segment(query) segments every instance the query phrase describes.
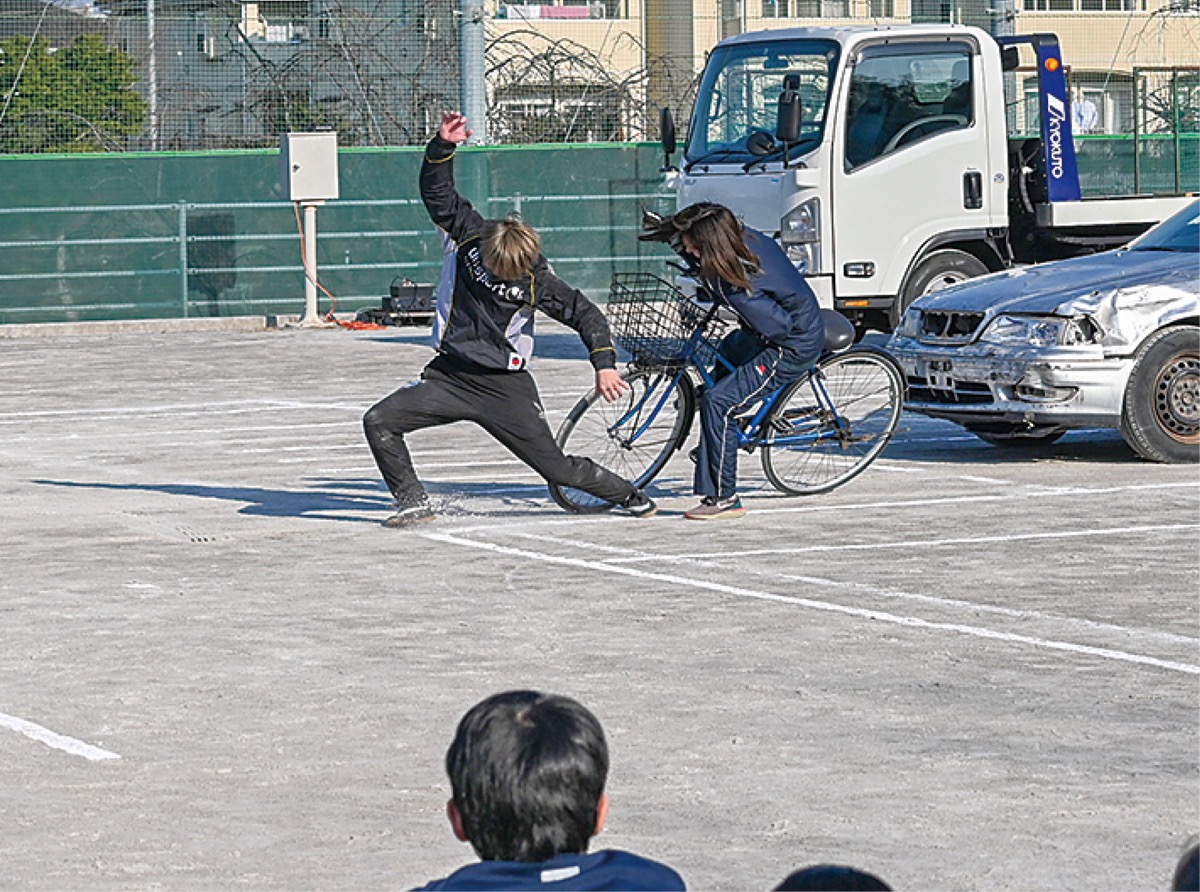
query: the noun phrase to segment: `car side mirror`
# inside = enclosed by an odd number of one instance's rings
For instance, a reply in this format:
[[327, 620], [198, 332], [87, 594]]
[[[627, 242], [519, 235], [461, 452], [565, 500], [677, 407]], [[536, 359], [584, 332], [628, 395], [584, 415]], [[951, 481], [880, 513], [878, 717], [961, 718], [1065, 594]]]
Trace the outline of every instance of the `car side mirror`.
[[660, 140], [664, 155], [664, 170], [671, 169], [671, 157], [677, 150], [676, 128], [671, 111], [668, 107], [663, 107], [660, 111]]
[[764, 157], [772, 153], [776, 148], [776, 142], [770, 133], [764, 130], [756, 130], [750, 134], [747, 140], [747, 149], [751, 155], [758, 157]]

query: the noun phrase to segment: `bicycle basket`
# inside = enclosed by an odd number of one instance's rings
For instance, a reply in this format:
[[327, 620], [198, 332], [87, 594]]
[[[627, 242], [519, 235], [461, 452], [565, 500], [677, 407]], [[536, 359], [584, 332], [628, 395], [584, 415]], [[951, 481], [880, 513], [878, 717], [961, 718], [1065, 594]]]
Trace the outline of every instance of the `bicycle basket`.
[[637, 364], [645, 366], [681, 364], [694, 356], [701, 363], [710, 364], [714, 359], [717, 349], [712, 339], [720, 333], [723, 324], [717, 317], [710, 320], [698, 339], [691, 341], [691, 337], [704, 323], [707, 309], [691, 300], [672, 284], [654, 275], [646, 273], [615, 273], [612, 278], [609, 298], [606, 308], [615, 343], [631, 355]]

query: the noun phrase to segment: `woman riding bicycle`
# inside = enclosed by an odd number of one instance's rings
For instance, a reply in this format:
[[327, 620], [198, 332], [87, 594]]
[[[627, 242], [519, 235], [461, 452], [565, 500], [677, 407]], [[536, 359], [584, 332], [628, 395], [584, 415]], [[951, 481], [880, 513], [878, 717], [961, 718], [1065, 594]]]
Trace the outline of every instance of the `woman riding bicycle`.
[[825, 339], [824, 323], [814, 292], [779, 247], [769, 236], [741, 224], [729, 209], [716, 203], [696, 203], [669, 217], [645, 214], [640, 240], [669, 243], [691, 266], [714, 301], [731, 307], [742, 325], [722, 341], [721, 352], [734, 367], [700, 396], [701, 436], [697, 454], [694, 488], [702, 501], [683, 516], [695, 520], [742, 517], [746, 512], [736, 492], [738, 445], [736, 417], [769, 393], [800, 378], [819, 359]]

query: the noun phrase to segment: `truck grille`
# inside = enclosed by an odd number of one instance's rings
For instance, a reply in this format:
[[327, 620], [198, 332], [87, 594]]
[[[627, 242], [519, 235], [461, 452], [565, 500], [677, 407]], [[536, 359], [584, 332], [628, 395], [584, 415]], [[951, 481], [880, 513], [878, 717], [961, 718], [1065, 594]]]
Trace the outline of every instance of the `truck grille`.
[[981, 312], [949, 311], [934, 310], [922, 312], [918, 340], [924, 343], [959, 344], [968, 343], [973, 340], [976, 332], [985, 318], [985, 314]]

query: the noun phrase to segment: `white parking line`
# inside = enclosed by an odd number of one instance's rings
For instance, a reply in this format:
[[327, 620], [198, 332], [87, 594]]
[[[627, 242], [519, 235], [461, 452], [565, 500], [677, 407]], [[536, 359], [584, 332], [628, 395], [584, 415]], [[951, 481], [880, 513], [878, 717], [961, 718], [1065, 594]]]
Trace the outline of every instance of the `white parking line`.
[[[981, 502], [998, 502], [1047, 498], [1099, 495], [1111, 495], [1115, 493], [1186, 489], [1200, 490], [1200, 480], [1190, 481], [1091, 488], [1081, 487], [1048, 488], [1031, 486], [1000, 493], [832, 504], [819, 504], [809, 501], [801, 507], [772, 508], [766, 503], [751, 503], [752, 515], [757, 516], [783, 513], [856, 511], [860, 512]], [[602, 523], [630, 522], [628, 518], [601, 513], [592, 515], [550, 515], [544, 519], [524, 520], [505, 526], [510, 530], [552, 524], [557, 526]], [[495, 529], [488, 525], [480, 524], [453, 528], [450, 532], [464, 534]], [[646, 522], [653, 523], [675, 522], [676, 518], [661, 515]], [[778, 496], [774, 490], [761, 491]]]
[[[156, 447], [223, 445], [234, 443], [268, 443], [275, 442], [296, 443], [297, 435], [287, 435], [289, 431], [314, 431], [333, 428], [360, 428], [361, 424], [351, 421], [339, 422], [317, 422], [280, 425], [214, 428], [189, 430], [187, 440], [175, 442], [154, 442]], [[169, 433], [176, 432], [174, 428], [170, 430], [126, 427], [107, 433], [98, 433], [89, 432], [86, 438], [88, 442], [95, 443], [106, 439], [117, 440], [124, 446], [133, 438], [157, 438]], [[17, 436], [0, 437], [0, 445], [16, 444], [28, 442], [44, 442], [44, 434], [24, 434]], [[279, 436], [232, 440], [222, 438], [228, 435], [252, 433], [270, 432]], [[60, 441], [68, 439], [83, 440], [83, 435], [72, 434], [55, 438]], [[207, 436], [204, 440], [198, 439], [202, 435]]]
[[[420, 479], [425, 483], [453, 485], [459, 483], [491, 482], [498, 483], [497, 474], [469, 475], [455, 475], [451, 477], [429, 476], [422, 474]], [[522, 480], [529, 480], [544, 483], [544, 479], [534, 471], [516, 472], [505, 471], [504, 476], [504, 483], [511, 483]], [[492, 462], [481, 463], [476, 466], [490, 466]]]
[[27, 423], [31, 421], [80, 420], [103, 420], [119, 418], [190, 417], [209, 415], [238, 415], [250, 413], [311, 410], [352, 412], [362, 415], [371, 404], [335, 403], [314, 403], [291, 400], [241, 400], [204, 403], [179, 403], [144, 406], [40, 410], [34, 411], [0, 412], [0, 424]]
[[1200, 489], [1200, 480], [1193, 479], [1188, 481], [1104, 487], [1059, 487], [1051, 488], [1025, 487], [1017, 491], [973, 495], [933, 497], [909, 500], [816, 505], [810, 502], [799, 505], [779, 508], [754, 506], [754, 515], [856, 510], [861, 511], [885, 508], [912, 507], [1047, 498], [1076, 495], [1107, 495], [1126, 492], [1142, 492], [1169, 489]]
[[913, 617], [763, 591], [671, 574], [643, 571], [631, 567], [604, 562], [560, 556], [470, 539], [446, 533], [422, 533], [424, 538], [514, 557], [546, 563], [588, 569], [599, 573], [626, 576], [675, 585], [690, 589], [702, 589], [744, 598], [789, 604], [806, 608], [910, 627], [941, 631], [1006, 642], [1024, 644], [1044, 649], [1081, 654], [1117, 661], [1149, 666], [1187, 674], [1200, 675], [1200, 665], [1174, 662], [1144, 655], [1068, 642], [1003, 632], [978, 626], [933, 622]]
[[61, 735], [35, 723], [2, 713], [0, 713], [0, 726], [16, 732], [50, 747], [93, 761], [120, 759], [120, 755], [88, 744], [73, 738]]
[[[605, 564], [614, 565], [653, 560], [663, 564], [686, 564], [697, 567], [729, 569], [741, 574], [807, 583], [833, 589], [849, 590], [866, 596], [923, 603], [941, 609], [964, 609], [977, 613], [988, 613], [1015, 619], [1061, 623], [1075, 628], [1194, 646], [1200, 645], [1200, 638], [1149, 629], [1140, 629], [1081, 618], [1026, 609], [1016, 609], [972, 601], [908, 592], [865, 583], [811, 576], [804, 576], [739, 564], [727, 559], [764, 554], [792, 554], [819, 549], [784, 549], [767, 552], [723, 552], [714, 557], [711, 552], [687, 554], [656, 554], [638, 551], [631, 556], [629, 547], [606, 546], [598, 543], [589, 543], [588, 550], [619, 555], [604, 559]], [[578, 548], [579, 540], [547, 535], [522, 534], [518, 528], [515, 533], [540, 542]]]
[[[721, 557], [747, 557], [779, 554], [896, 549], [933, 548], [991, 543], [1006, 543], [1033, 540], [1084, 538], [1114, 534], [1143, 533], [1186, 530], [1200, 530], [1200, 523], [1186, 523], [1139, 526], [1131, 526], [993, 536], [911, 540], [898, 540], [870, 543], [850, 543], [736, 551], [722, 550]], [[618, 560], [633, 562], [651, 560], [694, 559], [710, 557], [711, 552], [699, 552], [667, 555], [653, 554], [630, 556]]]

